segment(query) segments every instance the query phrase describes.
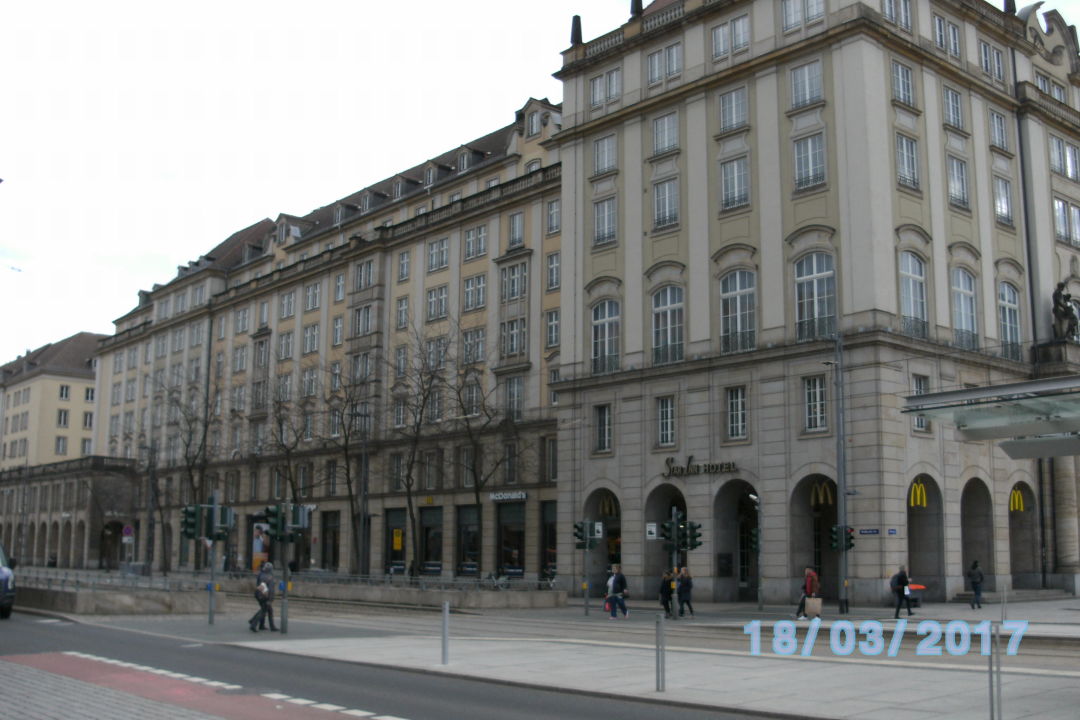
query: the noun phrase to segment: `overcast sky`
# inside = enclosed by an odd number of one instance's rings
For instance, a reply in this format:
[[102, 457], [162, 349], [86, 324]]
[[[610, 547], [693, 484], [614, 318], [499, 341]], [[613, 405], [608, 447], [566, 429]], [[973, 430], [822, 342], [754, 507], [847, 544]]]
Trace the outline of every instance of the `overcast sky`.
[[138, 290], [172, 279], [178, 266], [203, 254], [231, 233], [279, 212], [303, 214], [509, 123], [530, 96], [561, 101], [561, 85], [552, 77], [569, 42], [572, 15], [582, 14], [586, 39], [614, 29], [629, 17], [630, 0], [418, 0], [391, 2], [364, 0], [138, 2], [63, 0], [6, 3], [0, 25], [0, 263], [0, 362], [80, 331], [112, 333], [112, 321], [136, 306]]
[[[177, 266], [197, 258], [233, 232], [279, 212], [303, 214], [513, 121], [513, 114], [531, 96], [561, 101], [561, 87], [552, 77], [569, 42], [571, 16], [581, 14], [586, 40], [615, 28], [629, 17], [630, 0], [419, 0], [387, 2], [372, 0], [196, 0], [180, 3], [107, 0], [6, 3], [0, 25], [0, 261], [0, 362], [79, 331], [112, 333], [112, 321], [136, 306], [137, 291], [172, 279]], [[1043, 9], [1057, 8], [1070, 23], [1080, 18], [1080, 0], [1050, 0]]]

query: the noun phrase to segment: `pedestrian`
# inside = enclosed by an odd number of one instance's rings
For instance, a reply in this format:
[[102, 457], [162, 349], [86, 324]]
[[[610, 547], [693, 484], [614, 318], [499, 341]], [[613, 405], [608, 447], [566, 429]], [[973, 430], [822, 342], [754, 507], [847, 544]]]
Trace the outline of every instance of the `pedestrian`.
[[895, 597], [895, 609], [894, 618], [898, 620], [902, 602], [906, 605], [908, 617], [914, 614], [911, 609], [910, 594], [910, 579], [906, 572], [905, 566], [901, 565], [897, 573], [893, 575], [890, 581], [890, 587]]
[[274, 596], [275, 582], [272, 563], [265, 562], [256, 579], [255, 599], [259, 602], [259, 609], [249, 621], [249, 628], [254, 632], [266, 629], [265, 624], [268, 617], [270, 630], [275, 632], [279, 630], [275, 625], [272, 604]]
[[973, 597], [971, 601], [971, 608], [974, 609], [977, 607], [981, 610], [982, 586], [984, 579], [984, 575], [979, 566], [979, 562], [977, 560], [973, 562], [971, 567], [966, 576], [970, 582], [973, 593]]
[[621, 565], [616, 564], [612, 566], [612, 574], [609, 578], [607, 584], [607, 599], [610, 603], [610, 619], [615, 620], [617, 616], [617, 610], [621, 610], [622, 614], [624, 618], [628, 617], [629, 612], [625, 602], [625, 597], [628, 596], [627, 582], [625, 577], [621, 571]]
[[808, 566], [804, 570], [804, 578], [802, 586], [802, 595], [796, 613], [796, 620], [803, 620], [807, 619], [805, 612], [807, 597], [816, 597], [820, 588], [820, 582], [817, 574], [812, 567]]
[[690, 617], [694, 619], [694, 613], [691, 598], [691, 594], [693, 586], [693, 582], [688, 569], [684, 567], [680, 572], [678, 580], [677, 591], [677, 596], [679, 607], [679, 616], [683, 618], [685, 609], [689, 609]]
[[673, 580], [673, 574], [669, 571], [664, 571], [659, 588], [659, 596], [660, 602], [665, 611], [665, 615], [668, 619], [672, 617], [672, 600], [673, 590], [672, 586]]

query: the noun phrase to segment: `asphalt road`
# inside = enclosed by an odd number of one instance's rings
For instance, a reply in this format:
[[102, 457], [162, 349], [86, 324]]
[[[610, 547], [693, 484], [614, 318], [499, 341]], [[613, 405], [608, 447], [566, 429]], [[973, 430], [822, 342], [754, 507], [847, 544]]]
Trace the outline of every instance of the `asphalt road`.
[[[746, 715], [677, 707], [514, 686], [294, 656], [109, 627], [77, 623], [18, 613], [0, 625], [0, 656], [76, 651], [193, 675], [242, 686], [241, 690], [219, 691], [249, 694], [278, 693], [415, 720], [441, 720], [461, 718], [472, 720], [527, 720], [619, 718], [623, 720], [654, 720], [659, 715], [671, 720], [737, 719]], [[349, 635], [382, 634], [376, 629], [351, 627]]]

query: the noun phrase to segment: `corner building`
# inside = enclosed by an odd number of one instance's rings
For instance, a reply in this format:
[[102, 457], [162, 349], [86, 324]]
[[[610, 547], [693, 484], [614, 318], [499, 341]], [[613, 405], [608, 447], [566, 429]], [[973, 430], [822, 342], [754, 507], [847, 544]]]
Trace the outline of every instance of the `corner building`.
[[[965, 570], [977, 559], [987, 575], [987, 588], [1077, 587], [1078, 553], [1075, 457], [1011, 461], [992, 441], [962, 442], [953, 427], [899, 413], [904, 396], [1077, 372], [1076, 337], [1055, 339], [1050, 294], [1059, 281], [1080, 298], [1079, 85], [1076, 33], [1057, 13], [997, 8], [981, 0], [742, 0], [658, 0], [644, 9], [634, 1], [628, 23], [586, 43], [577, 24], [558, 77], [564, 82], [563, 129], [555, 138], [563, 165], [564, 275], [559, 428], [560, 571], [602, 586], [607, 564], [620, 561], [635, 591], [649, 598], [670, 558], [654, 531], [677, 508], [703, 527], [703, 545], [680, 558], [695, 575], [700, 598], [753, 600], [760, 584], [770, 603], [796, 600], [803, 566], [818, 568], [825, 597], [838, 596], [841, 555], [831, 547], [830, 529], [838, 523], [838, 444], [845, 448], [847, 524], [855, 529], [855, 548], [847, 554], [848, 596], [853, 602], [878, 602], [888, 595], [887, 578], [904, 563], [930, 599], [950, 599], [965, 589]], [[604, 522], [604, 537], [585, 565], [568, 528], [580, 519]], [[753, 530], [761, 530], [761, 555], [752, 550]]]

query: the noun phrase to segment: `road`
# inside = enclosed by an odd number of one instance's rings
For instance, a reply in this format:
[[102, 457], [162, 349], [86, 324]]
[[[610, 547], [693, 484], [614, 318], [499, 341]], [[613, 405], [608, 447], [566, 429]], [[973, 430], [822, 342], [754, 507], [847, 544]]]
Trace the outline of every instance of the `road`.
[[[152, 692], [155, 682], [182, 682], [149, 672], [149, 668], [188, 675], [234, 687], [212, 689], [220, 703], [205, 697], [197, 707], [209, 717], [243, 717], [245, 707], [254, 710], [257, 702], [274, 702], [278, 717], [300, 717], [315, 712], [280, 698], [267, 700], [264, 695], [285, 696], [367, 713], [372, 716], [416, 720], [467, 718], [477, 720], [525, 720], [617, 717], [621, 720], [654, 720], [660, 710], [655, 703], [597, 697], [287, 655], [148, 632], [46, 618], [18, 612], [0, 626], [0, 706], [16, 699], [4, 695], [19, 688], [23, 696], [17, 700], [33, 710], [21, 717], [53, 717], [65, 703], [77, 702], [85, 717], [122, 716], [115, 706], [94, 708], [92, 695], [66, 678], [96, 678], [112, 687], [137, 687], [146, 697], [181, 698], [183, 687]], [[347, 633], [351, 637], [386, 637], [377, 617], [364, 623], [322, 623], [321, 632]], [[11, 675], [13, 662], [51, 670], [45, 681], [23, 688], [2, 677], [5, 667]], [[670, 706], [661, 711], [666, 720], [688, 720], [746, 716]], [[138, 664], [142, 669], [102, 665], [102, 659]], [[281, 635], [266, 633], [251, 637], [280, 639]], [[171, 717], [167, 699], [161, 717]], [[187, 698], [187, 708], [196, 707], [194, 699]], [[237, 696], [245, 696], [244, 705], [237, 705]], [[106, 666], [108, 675], [92, 670]], [[94, 657], [86, 657], [59, 653], [83, 653]]]

